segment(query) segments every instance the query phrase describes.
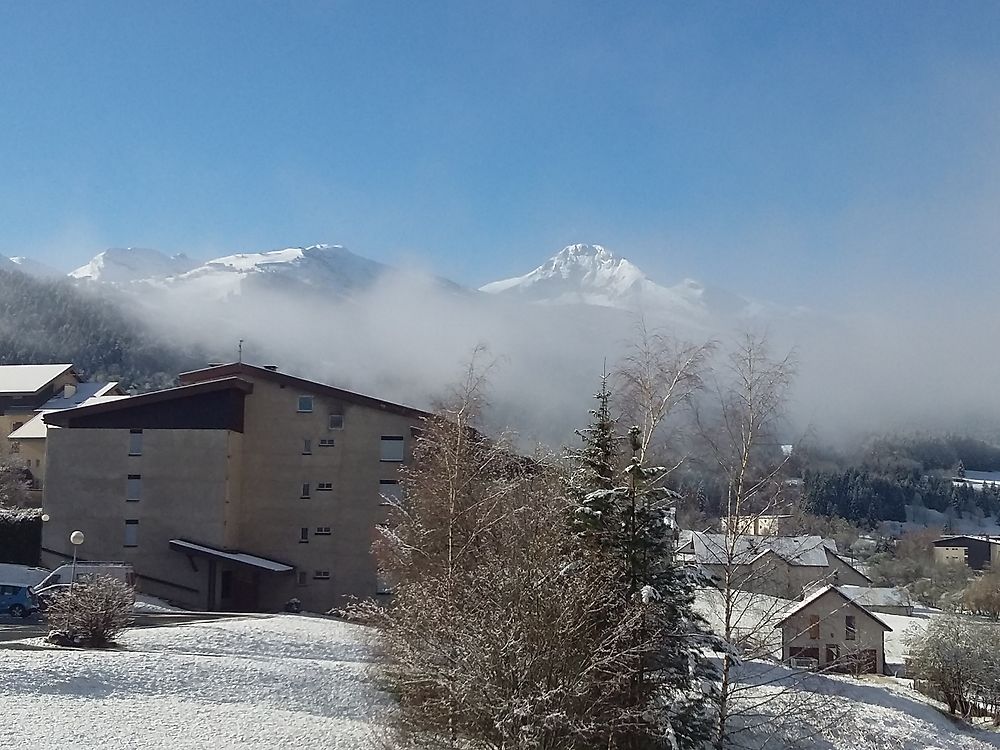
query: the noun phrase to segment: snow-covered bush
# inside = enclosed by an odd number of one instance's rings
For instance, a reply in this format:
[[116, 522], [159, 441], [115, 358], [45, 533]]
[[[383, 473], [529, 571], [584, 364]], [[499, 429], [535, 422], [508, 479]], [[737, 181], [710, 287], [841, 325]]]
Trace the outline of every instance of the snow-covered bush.
[[127, 584], [113, 577], [99, 575], [88, 581], [74, 584], [70, 589], [54, 598], [47, 610], [47, 620], [51, 629], [50, 640], [57, 643], [68, 641], [74, 644], [97, 648], [102, 648], [113, 644], [118, 636], [131, 625], [135, 593]]

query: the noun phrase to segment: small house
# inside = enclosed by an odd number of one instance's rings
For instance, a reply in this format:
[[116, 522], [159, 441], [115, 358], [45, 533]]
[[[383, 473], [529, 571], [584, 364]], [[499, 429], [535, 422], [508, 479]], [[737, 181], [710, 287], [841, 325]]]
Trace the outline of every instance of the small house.
[[775, 625], [782, 632], [782, 661], [793, 666], [852, 673], [883, 673], [885, 668], [884, 633], [893, 630], [869, 610], [834, 586], [824, 586], [788, 611]]

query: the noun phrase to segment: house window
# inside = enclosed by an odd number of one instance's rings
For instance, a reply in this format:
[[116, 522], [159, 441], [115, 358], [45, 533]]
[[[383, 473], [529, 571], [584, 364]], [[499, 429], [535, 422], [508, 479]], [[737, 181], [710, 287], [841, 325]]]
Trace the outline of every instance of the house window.
[[311, 487], [310, 483], [302, 483], [301, 488], [301, 493], [300, 498], [307, 499], [311, 496]]
[[313, 410], [313, 396], [309, 395], [300, 395], [298, 398], [298, 402], [297, 411], [300, 413], [311, 413]]
[[316, 580], [329, 580], [331, 576], [329, 570], [315, 570], [313, 577]]
[[319, 447], [333, 447], [335, 444], [335, 440], [332, 438], [321, 438], [319, 441]]
[[853, 615], [848, 615], [845, 617], [846, 627], [846, 631], [845, 636], [846, 640], [856, 640], [856, 617]]
[[142, 456], [143, 431], [140, 429], [130, 430], [128, 456]]
[[402, 489], [397, 480], [379, 480], [380, 506], [392, 506], [399, 505], [402, 500]]
[[812, 640], [816, 640], [820, 639], [820, 618], [816, 615], [809, 615], [809, 638]]
[[299, 543], [309, 543], [309, 531], [308, 527], [301, 527], [300, 530], [300, 534]]
[[319, 482], [317, 485], [317, 491], [333, 491], [333, 482]]
[[307, 572], [303, 571], [298, 571], [297, 576], [297, 582], [299, 586], [303, 586], [307, 585], [308, 577]]
[[312, 451], [312, 444], [311, 439], [304, 439], [302, 447], [302, 455], [311, 455]]
[[342, 430], [344, 426], [344, 416], [341, 414], [329, 414], [329, 430]]
[[331, 527], [325, 526], [316, 527], [315, 534], [318, 535], [331, 535]]
[[141, 496], [141, 488], [142, 484], [141, 475], [135, 474], [131, 474], [127, 476], [127, 485], [126, 500], [129, 502], [138, 502]]
[[399, 462], [403, 461], [404, 453], [404, 441], [403, 436], [386, 436], [381, 436], [380, 451], [380, 460], [384, 462]]
[[124, 528], [124, 547], [138, 547], [138, 538], [139, 520], [126, 520]]

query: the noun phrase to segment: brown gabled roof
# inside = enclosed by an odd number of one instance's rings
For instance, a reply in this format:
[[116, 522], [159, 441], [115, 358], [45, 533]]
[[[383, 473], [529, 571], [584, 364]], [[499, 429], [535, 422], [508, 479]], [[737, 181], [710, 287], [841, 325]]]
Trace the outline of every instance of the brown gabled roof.
[[821, 598], [831, 591], [841, 598], [847, 603], [855, 607], [887, 631], [892, 632], [892, 628], [885, 623], [866, 608], [846, 595], [835, 586], [829, 585], [808, 596], [796, 606], [790, 610], [779, 620], [774, 625], [775, 629], [783, 624], [790, 618], [805, 608]]
[[129, 409], [217, 391], [238, 390], [244, 393], [253, 393], [253, 383], [236, 377], [232, 377], [212, 381], [159, 390], [134, 396], [111, 400], [45, 414], [42, 418], [46, 424], [62, 427], [66, 427], [72, 419]]
[[205, 382], [235, 376], [258, 378], [296, 388], [306, 393], [318, 394], [379, 410], [391, 412], [408, 417], [420, 419], [428, 417], [429, 413], [406, 405], [402, 405], [287, 374], [273, 369], [238, 362], [220, 365], [182, 373], [177, 377], [182, 384]]

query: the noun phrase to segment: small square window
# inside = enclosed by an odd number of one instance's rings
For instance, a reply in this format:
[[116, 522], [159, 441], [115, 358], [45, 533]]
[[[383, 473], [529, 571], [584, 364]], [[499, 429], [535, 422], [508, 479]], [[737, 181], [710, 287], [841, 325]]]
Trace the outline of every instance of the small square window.
[[305, 571], [297, 571], [297, 582], [299, 586], [303, 586], [307, 585], [308, 577], [308, 573]]
[[315, 570], [313, 578], [316, 580], [329, 580], [331, 576], [329, 570]]
[[319, 441], [319, 447], [335, 447], [335, 440], [332, 438], [321, 438]]
[[300, 413], [311, 413], [313, 410], [313, 396], [309, 395], [300, 395], [298, 398], [298, 404], [297, 411]]
[[404, 457], [404, 441], [403, 436], [381, 436], [380, 445], [380, 460], [384, 462], [402, 462]]
[[317, 485], [317, 491], [333, 491], [333, 482], [319, 482]]
[[380, 480], [379, 485], [379, 489], [380, 505], [387, 506], [395, 506], [400, 504], [402, 500], [402, 488], [397, 480]]
[[302, 455], [311, 455], [312, 451], [312, 443], [311, 439], [304, 439], [302, 447]]
[[310, 483], [302, 483], [301, 488], [301, 493], [300, 498], [305, 499], [309, 498], [311, 495], [311, 487]]
[[331, 527], [325, 526], [316, 527], [315, 534], [318, 535], [331, 535]]
[[329, 414], [329, 430], [342, 430], [344, 426], [344, 416], [341, 414]]
[[299, 543], [309, 543], [309, 531], [308, 527], [301, 527], [300, 530], [300, 534]]

